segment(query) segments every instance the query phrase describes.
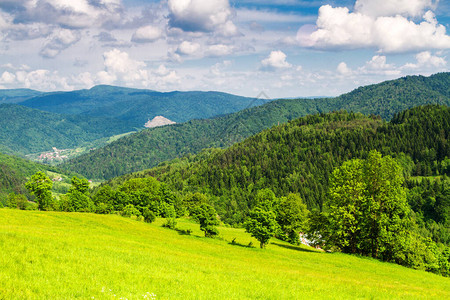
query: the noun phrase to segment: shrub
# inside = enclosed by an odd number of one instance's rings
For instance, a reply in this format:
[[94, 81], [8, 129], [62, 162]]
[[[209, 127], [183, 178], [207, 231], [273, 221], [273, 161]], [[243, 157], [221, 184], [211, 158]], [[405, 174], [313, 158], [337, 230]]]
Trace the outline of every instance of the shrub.
[[151, 223], [155, 221], [156, 217], [153, 211], [151, 211], [147, 206], [143, 211], [143, 215], [142, 213], [145, 222], [147, 223]]

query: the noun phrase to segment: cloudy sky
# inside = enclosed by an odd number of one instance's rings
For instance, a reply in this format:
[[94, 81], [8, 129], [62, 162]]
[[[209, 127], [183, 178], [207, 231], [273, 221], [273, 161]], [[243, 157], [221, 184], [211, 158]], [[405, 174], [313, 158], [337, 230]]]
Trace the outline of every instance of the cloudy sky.
[[347, 92], [359, 86], [413, 74], [427, 75], [449, 70], [450, 38], [450, 1], [444, 0], [252, 0], [0, 0], [0, 88], [30, 88], [44, 91], [80, 89], [105, 84], [143, 88], [161, 91], [182, 90], [215, 90], [248, 96], [257, 96], [262, 90], [271, 97], [331, 96]]

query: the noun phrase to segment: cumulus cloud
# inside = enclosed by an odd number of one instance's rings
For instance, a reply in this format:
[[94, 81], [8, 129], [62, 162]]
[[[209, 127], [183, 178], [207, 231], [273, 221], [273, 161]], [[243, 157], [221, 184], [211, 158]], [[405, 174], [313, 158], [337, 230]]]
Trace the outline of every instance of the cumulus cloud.
[[403, 68], [410, 69], [415, 69], [422, 68], [420, 69], [435, 68], [444, 68], [447, 64], [445, 58], [433, 55], [430, 51], [423, 51], [425, 52], [418, 53], [415, 57], [417, 62], [415, 64], [411, 63], [406, 64]]
[[286, 59], [287, 58], [286, 54], [281, 51], [272, 51], [268, 57], [261, 61], [262, 66], [262, 70], [269, 71], [273, 71], [279, 69], [283, 69], [292, 67], [292, 65], [287, 62]]
[[184, 41], [178, 46], [178, 47], [176, 51], [177, 54], [182, 55], [193, 55], [197, 53], [200, 48], [200, 44], [194, 42]]
[[355, 11], [374, 17], [385, 16], [391, 16], [400, 15], [416, 17], [418, 16], [422, 16], [424, 12], [428, 9], [432, 9], [437, 5], [431, 0], [388, 0], [390, 1], [382, 0], [357, 0], [355, 4]]
[[149, 43], [154, 42], [161, 38], [163, 33], [161, 29], [157, 27], [149, 25], [149, 26], [142, 27], [136, 30], [132, 37], [132, 42], [141, 43]]
[[73, 86], [69, 84], [67, 78], [60, 76], [57, 71], [52, 71], [44, 69], [33, 70], [29, 71], [25, 68], [21, 66], [21, 67], [11, 67], [17, 71], [13, 72], [4, 71], [0, 77], [0, 84], [6, 86], [13, 86], [20, 85], [21, 87], [34, 89], [41, 90], [69, 90], [73, 89]]
[[353, 72], [352, 71], [347, 65], [345, 62], [340, 62], [337, 68], [337, 72], [341, 75], [345, 76], [352, 75]]
[[231, 20], [233, 13], [228, 0], [210, 0], [206, 1], [202, 0], [169, 0], [168, 2], [170, 14], [169, 17], [169, 25], [172, 27], [176, 27], [188, 32], [217, 32], [226, 36], [233, 36], [238, 34], [238, 30]]
[[53, 58], [57, 56], [60, 52], [66, 49], [79, 41], [81, 37], [79, 32], [77, 31], [66, 29], [58, 29], [49, 36], [39, 54], [46, 58]]
[[68, 28], [87, 28], [93, 26], [100, 26], [113, 22], [120, 22], [123, 9], [120, 0], [28, 0], [4, 0], [0, 2], [0, 9], [12, 15], [14, 19], [14, 23], [19, 24], [42, 23], [56, 25]]
[[117, 49], [113, 49], [113, 50], [105, 52], [103, 55], [104, 61], [104, 65], [105, 69], [97, 74], [99, 82], [110, 84], [118, 80], [124, 82], [128, 84], [137, 83], [144, 85], [146, 85], [146, 81], [148, 80], [148, 73], [146, 69], [146, 65], [144, 62], [136, 60], [130, 58], [128, 53], [121, 51]]
[[[428, 10], [422, 17], [423, 21], [417, 24], [403, 15], [415, 15], [425, 8], [429, 7], [428, 1], [413, 0], [419, 4], [409, 10], [400, 4], [410, 2], [401, 0], [395, 0], [398, 4], [396, 10], [389, 5], [385, 12], [382, 8], [370, 15], [365, 11], [377, 3], [380, 7], [384, 7], [385, 1], [363, 0], [357, 2], [357, 11], [351, 13], [347, 7], [333, 7], [329, 5], [322, 6], [319, 10], [319, 16], [316, 23], [316, 28], [300, 28], [297, 34], [297, 38], [302, 46], [325, 49], [342, 49], [375, 48], [382, 52], [388, 53], [413, 51], [431, 49], [450, 49], [450, 36], [446, 34], [446, 28], [438, 23], [433, 12]], [[385, 16], [379, 16], [382, 12]], [[394, 17], [389, 15], [395, 13]]]

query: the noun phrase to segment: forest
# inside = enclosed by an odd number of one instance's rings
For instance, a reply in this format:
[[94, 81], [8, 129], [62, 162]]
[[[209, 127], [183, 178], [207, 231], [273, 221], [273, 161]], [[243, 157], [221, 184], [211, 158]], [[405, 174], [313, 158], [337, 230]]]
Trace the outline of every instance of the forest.
[[[25, 185], [39, 209], [120, 214], [124, 216], [136, 216], [150, 223], [156, 216], [167, 218], [166, 227], [176, 229], [176, 219], [187, 215], [198, 221], [206, 236], [217, 236], [215, 227], [221, 222], [232, 226], [243, 227], [261, 242], [261, 248], [274, 236], [295, 244], [299, 242], [298, 232], [302, 232], [316, 245], [324, 249], [368, 256], [448, 276], [450, 252], [449, 247], [449, 198], [450, 148], [448, 142], [450, 110], [447, 106], [428, 105], [399, 112], [388, 123], [378, 116], [341, 111], [311, 115], [268, 129], [225, 150], [213, 149], [161, 164], [156, 168], [116, 178], [90, 190], [88, 180], [73, 176], [69, 191], [57, 199], [51, 196], [52, 183], [43, 172], [37, 172]], [[6, 206], [29, 210], [27, 199], [18, 194], [10, 193]], [[345, 186], [345, 181], [362, 183], [353, 198], [336, 190], [335, 186]], [[369, 193], [374, 181], [385, 187]], [[375, 214], [370, 224], [364, 216]], [[397, 231], [384, 232], [381, 228], [392, 228]], [[385, 249], [397, 249], [393, 254]]]
[[358, 112], [380, 116], [385, 120], [389, 120], [397, 113], [416, 106], [430, 104], [450, 105], [450, 96], [447, 88], [450, 83], [450, 73], [441, 73], [429, 77], [417, 76], [410, 76], [369, 86], [361, 87], [347, 94], [334, 98], [306, 99], [290, 99], [273, 101], [261, 106], [251, 108], [235, 113], [210, 119], [194, 120], [181, 124], [146, 130], [123, 138], [104, 147], [90, 152], [66, 162], [62, 166], [89, 178], [102, 180], [153, 167], [162, 162], [189, 154], [195, 154], [206, 148], [225, 148], [230, 146], [275, 125], [311, 114], [331, 112], [343, 109], [349, 111]]

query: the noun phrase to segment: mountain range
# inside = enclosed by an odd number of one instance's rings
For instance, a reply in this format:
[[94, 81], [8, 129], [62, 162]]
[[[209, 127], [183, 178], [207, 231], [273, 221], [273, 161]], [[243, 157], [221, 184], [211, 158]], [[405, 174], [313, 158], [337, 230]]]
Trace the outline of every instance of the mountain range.
[[131, 172], [153, 167], [164, 161], [185, 155], [199, 152], [203, 149], [212, 147], [225, 148], [270, 127], [304, 116], [311, 114], [343, 110], [378, 115], [387, 120], [391, 119], [395, 113], [420, 105], [435, 104], [450, 105], [450, 73], [440, 73], [429, 77], [417, 76], [410, 76], [360, 88], [335, 98], [305, 99], [284, 99], [271, 102], [261, 106], [251, 108], [231, 114], [210, 119], [194, 120], [184, 123], [141, 131], [118, 140], [104, 147], [77, 157], [64, 163], [63, 167], [82, 174], [90, 178], [101, 179], [108, 179]]

